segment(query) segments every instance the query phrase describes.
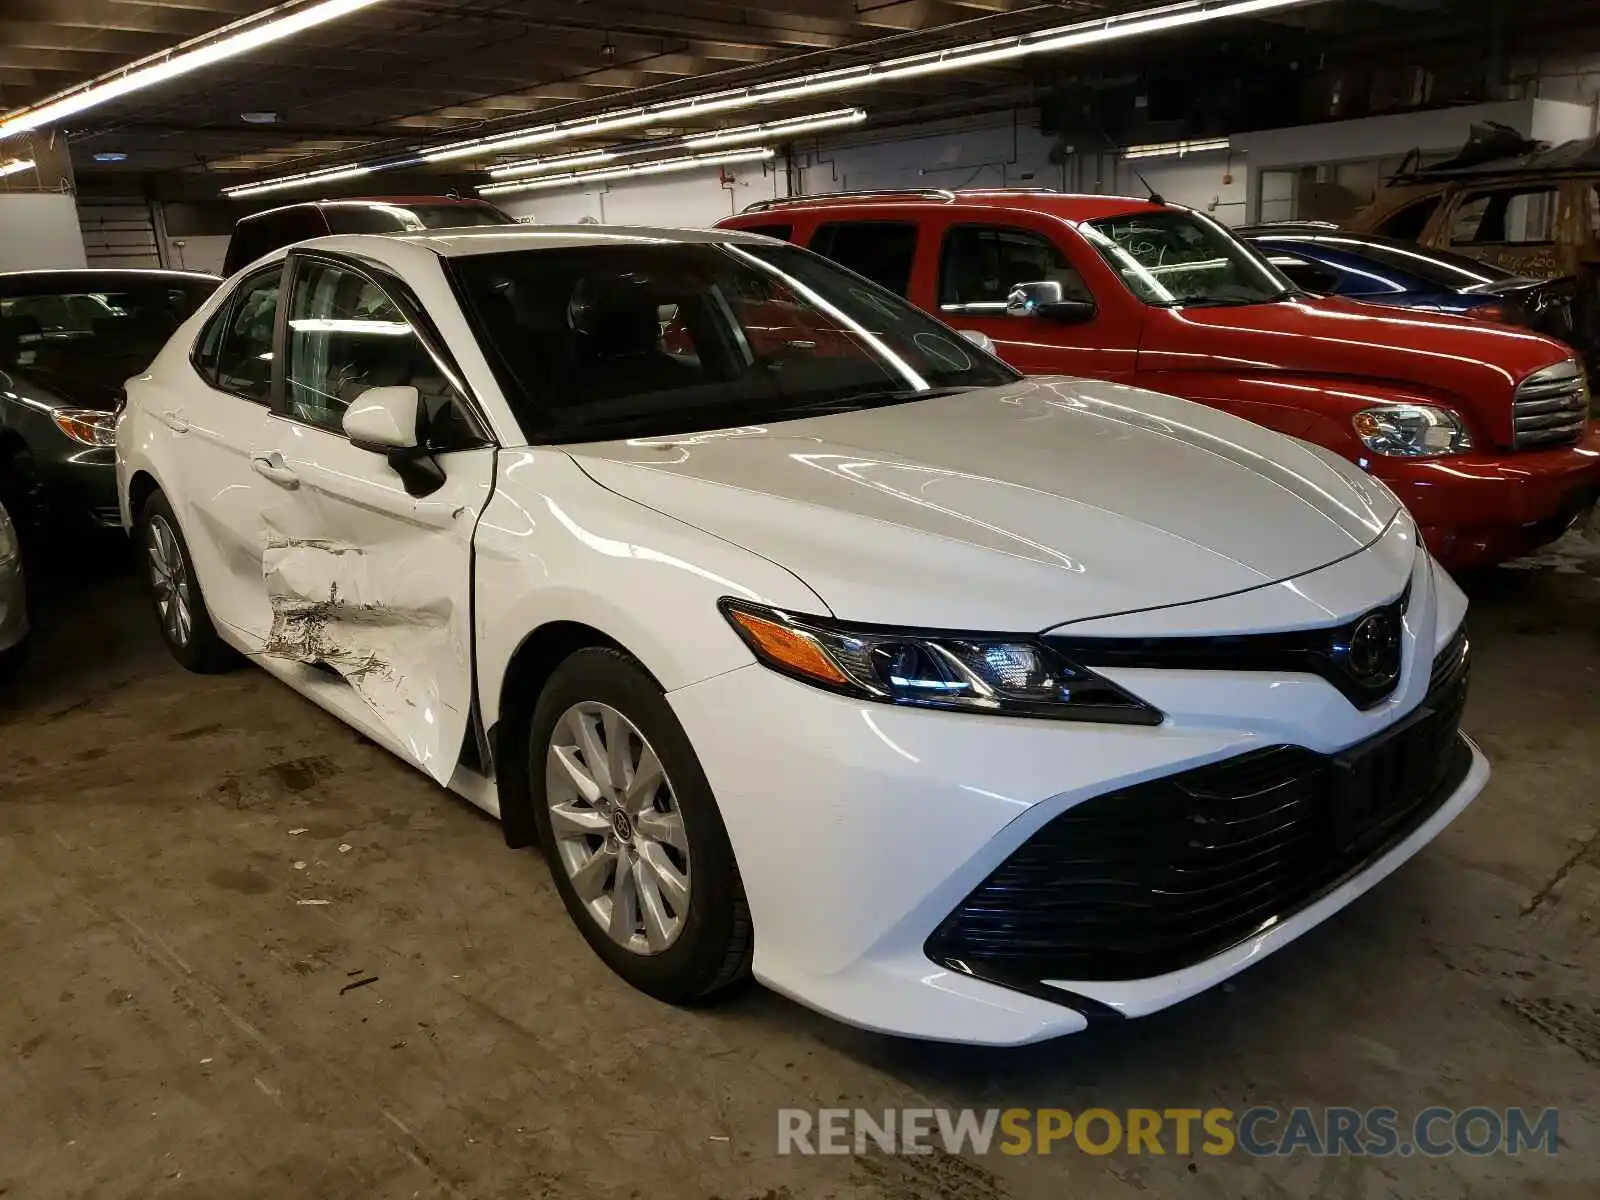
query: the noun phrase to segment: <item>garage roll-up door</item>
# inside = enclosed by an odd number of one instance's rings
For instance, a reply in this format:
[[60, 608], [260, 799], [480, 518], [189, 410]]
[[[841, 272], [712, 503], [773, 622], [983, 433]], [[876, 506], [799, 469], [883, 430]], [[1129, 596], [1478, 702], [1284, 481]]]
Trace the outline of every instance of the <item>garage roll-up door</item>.
[[88, 267], [160, 268], [162, 264], [158, 248], [157, 233], [150, 205], [142, 201], [91, 203], [79, 202], [79, 216]]

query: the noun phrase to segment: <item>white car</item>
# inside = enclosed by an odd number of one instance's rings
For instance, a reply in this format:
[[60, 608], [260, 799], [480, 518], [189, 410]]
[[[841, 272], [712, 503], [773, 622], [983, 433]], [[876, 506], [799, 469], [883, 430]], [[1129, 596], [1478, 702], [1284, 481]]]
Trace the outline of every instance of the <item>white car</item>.
[[323, 238], [262, 260], [224, 286], [129, 387], [118, 443], [122, 518], [148, 552], [151, 593], [171, 652], [192, 670], [219, 670], [242, 654], [500, 820], [511, 846], [541, 843], [568, 911], [599, 956], [631, 984], [673, 1003], [706, 997], [747, 974], [836, 1018], [895, 1034], [991, 1044], [1024, 1043], [1163, 1008], [1226, 978], [1330, 916], [1422, 848], [1485, 786], [1487, 762], [1458, 731], [1467, 673], [1463, 595], [1431, 561], [1392, 494], [1337, 457], [1199, 405], [1112, 384], [1021, 377], [956, 333], [858, 276], [797, 248], [746, 233], [546, 227]]

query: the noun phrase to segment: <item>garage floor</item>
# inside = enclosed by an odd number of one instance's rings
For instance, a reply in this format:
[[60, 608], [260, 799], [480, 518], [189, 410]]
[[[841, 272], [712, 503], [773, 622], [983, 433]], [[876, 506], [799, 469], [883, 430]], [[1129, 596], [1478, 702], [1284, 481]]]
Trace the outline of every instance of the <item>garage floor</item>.
[[[1420, 858], [1328, 926], [1217, 991], [1152, 1019], [1015, 1053], [897, 1042], [842, 1028], [756, 988], [711, 1011], [675, 1012], [628, 990], [598, 963], [571, 927], [535, 854], [507, 851], [494, 824], [256, 670], [196, 679], [171, 664], [126, 570], [50, 582], [35, 660], [0, 696], [0, 1048], [0, 1196], [59, 1197], [648, 1197], [652, 1200], [1061, 1200], [1062, 1196], [1335, 1197], [1584, 1196], [1600, 1195], [1600, 552], [1581, 541], [1530, 570], [1503, 570], [1473, 584], [1477, 679], [1467, 725], [1496, 765], [1489, 792]], [[1255, 1104], [1390, 1105], [1409, 1115], [1429, 1105], [1560, 1107], [1559, 1156], [1266, 1161], [1168, 1157], [800, 1158], [774, 1156], [777, 1108], [854, 1106], [1246, 1107]]]

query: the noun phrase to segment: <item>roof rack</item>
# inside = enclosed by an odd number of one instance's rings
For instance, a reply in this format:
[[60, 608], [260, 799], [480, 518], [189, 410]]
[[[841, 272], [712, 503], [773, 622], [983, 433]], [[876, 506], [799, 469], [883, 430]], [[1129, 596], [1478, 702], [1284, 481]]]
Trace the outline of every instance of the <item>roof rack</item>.
[[932, 188], [928, 189], [866, 189], [820, 193], [754, 202], [743, 209], [744, 213], [760, 212], [776, 208], [815, 201], [824, 201], [847, 198], [854, 199], [873, 197], [907, 197], [939, 200], [952, 203], [958, 195], [949, 189]]

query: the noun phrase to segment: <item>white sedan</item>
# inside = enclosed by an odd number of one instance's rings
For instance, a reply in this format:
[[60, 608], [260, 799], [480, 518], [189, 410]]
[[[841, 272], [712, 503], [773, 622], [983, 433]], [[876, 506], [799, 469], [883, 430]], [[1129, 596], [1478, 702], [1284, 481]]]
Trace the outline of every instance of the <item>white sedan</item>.
[[1467, 675], [1463, 596], [1430, 559], [1393, 495], [1337, 457], [1196, 404], [1107, 383], [1022, 377], [897, 297], [806, 251], [749, 234], [574, 227], [321, 238], [260, 261], [230, 281], [130, 386], [117, 442], [123, 519], [146, 551], [152, 599], [169, 648], [191, 670], [220, 670], [243, 655], [501, 821], [511, 846], [541, 844], [567, 910], [597, 954], [629, 983], [672, 1003], [705, 998], [748, 975], [842, 1020], [903, 1035], [994, 1044], [1024, 1043], [1159, 1009], [1223, 980], [1331, 915], [1422, 848], [1485, 786], [1487, 762], [1458, 731]]

